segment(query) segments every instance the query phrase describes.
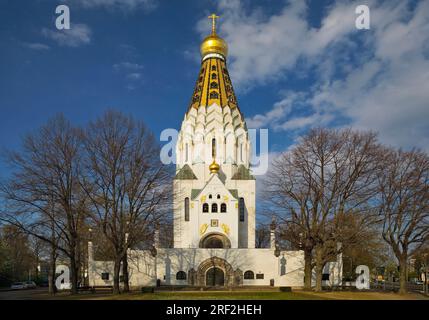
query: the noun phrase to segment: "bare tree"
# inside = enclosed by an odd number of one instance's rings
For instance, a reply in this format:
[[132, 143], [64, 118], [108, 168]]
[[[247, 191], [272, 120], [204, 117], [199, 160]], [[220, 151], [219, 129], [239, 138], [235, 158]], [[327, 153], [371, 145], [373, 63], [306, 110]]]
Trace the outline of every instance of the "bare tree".
[[270, 230], [269, 226], [263, 224], [259, 224], [255, 232], [255, 247], [258, 248], [265, 248], [269, 247], [270, 243]]
[[[356, 242], [361, 231], [372, 221], [368, 218], [372, 211], [368, 203], [376, 191], [375, 182], [378, 165], [379, 149], [374, 132], [363, 133], [350, 130], [314, 129], [304, 136], [292, 150], [283, 154], [273, 162], [272, 169], [267, 176], [265, 197], [269, 202], [280, 226], [280, 235], [290, 242], [292, 246], [303, 250], [305, 259], [305, 289], [311, 289], [312, 268], [316, 266], [316, 290], [321, 290], [323, 268], [326, 262], [339, 253], [348, 242]], [[353, 228], [349, 224], [353, 221]], [[352, 220], [347, 217], [354, 216]], [[337, 245], [342, 242], [342, 246]]]
[[79, 254], [80, 242], [79, 229], [86, 215], [86, 199], [80, 191], [78, 176], [80, 163], [80, 144], [78, 132], [61, 114], [51, 120], [36, 132], [25, 137], [21, 151], [7, 153], [6, 160], [12, 167], [12, 173], [10, 179], [1, 185], [1, 193], [7, 204], [5, 211], [1, 213], [0, 218], [8, 223], [17, 227], [30, 235], [47, 242], [52, 246], [52, 257], [56, 257], [58, 250], [70, 259], [72, 293], [77, 293], [78, 275], [80, 263]]
[[400, 150], [396, 151], [386, 149], [384, 153], [385, 154], [384, 169], [380, 172], [378, 182], [379, 194], [378, 198], [379, 202], [379, 211], [382, 221], [382, 235], [384, 240], [389, 244], [399, 263], [400, 271], [400, 293], [403, 294], [407, 291], [406, 285], [407, 263], [408, 258], [415, 253], [424, 245], [428, 243], [429, 237], [429, 158], [427, 154], [415, 150], [407, 152]]
[[[168, 172], [159, 160], [159, 149], [153, 136], [142, 123], [134, 121], [118, 112], [109, 111], [103, 117], [89, 124], [83, 138], [86, 153], [85, 160], [85, 174], [81, 184], [91, 202], [93, 209], [92, 219], [101, 230], [113, 248], [114, 266], [114, 293], [120, 293], [119, 282], [121, 262], [125, 265], [125, 276], [127, 276], [127, 250], [148, 235], [150, 230], [163, 213], [161, 209], [164, 202], [168, 201], [170, 184]], [[124, 279], [126, 291], [128, 286], [128, 279]]]

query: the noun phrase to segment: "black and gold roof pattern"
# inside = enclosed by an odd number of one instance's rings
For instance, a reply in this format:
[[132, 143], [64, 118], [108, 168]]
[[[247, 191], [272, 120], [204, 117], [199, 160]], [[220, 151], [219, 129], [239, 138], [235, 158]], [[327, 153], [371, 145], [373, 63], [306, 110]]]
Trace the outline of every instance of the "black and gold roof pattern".
[[225, 61], [219, 57], [209, 57], [203, 61], [201, 67], [189, 108], [198, 108], [201, 106], [209, 106], [215, 103], [220, 106], [223, 107], [227, 105], [232, 109], [238, 107], [237, 101], [226, 65]]

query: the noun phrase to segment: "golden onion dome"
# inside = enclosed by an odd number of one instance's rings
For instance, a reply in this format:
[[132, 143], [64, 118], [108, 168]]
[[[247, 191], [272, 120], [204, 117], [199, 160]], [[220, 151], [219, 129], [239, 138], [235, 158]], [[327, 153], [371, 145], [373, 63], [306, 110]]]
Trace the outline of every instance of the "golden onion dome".
[[219, 164], [216, 163], [214, 159], [212, 163], [209, 167], [210, 172], [213, 173], [218, 173], [218, 172], [220, 168]]
[[213, 14], [207, 18], [212, 19], [212, 33], [204, 39], [200, 47], [201, 56], [203, 57], [210, 53], [219, 54], [226, 58], [228, 51], [228, 47], [226, 42], [216, 34], [216, 20], [220, 17]]
[[212, 34], [204, 39], [200, 47], [201, 56], [203, 57], [211, 53], [221, 54], [222, 56], [226, 58], [228, 51], [228, 47], [226, 42], [215, 34], [214, 35]]

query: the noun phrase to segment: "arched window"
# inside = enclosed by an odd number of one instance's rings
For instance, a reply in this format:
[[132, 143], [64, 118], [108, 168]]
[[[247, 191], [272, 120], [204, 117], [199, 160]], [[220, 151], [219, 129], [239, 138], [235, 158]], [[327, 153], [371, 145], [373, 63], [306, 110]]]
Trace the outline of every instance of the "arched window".
[[209, 199], [212, 199], [212, 194], [209, 194]]
[[249, 270], [245, 272], [244, 273], [244, 279], [247, 280], [252, 280], [256, 277], [254, 277], [254, 272], [250, 270]]
[[187, 276], [185, 272], [184, 271], [180, 271], [178, 272], [177, 272], [176, 276], [176, 280], [186, 280], [187, 278]]
[[211, 212], [216, 213], [218, 212], [218, 207], [216, 203], [214, 203], [212, 204], [212, 208]]
[[216, 140], [214, 137], [212, 140], [212, 158], [215, 158], [216, 156]]
[[202, 82], [203, 78], [202, 76], [199, 78], [199, 82]]
[[186, 143], [185, 148], [185, 162], [188, 162], [188, 155], [189, 157], [188, 151], [189, 153], [188, 147], [188, 143]]
[[203, 212], [204, 213], [208, 213], [209, 211], [209, 205], [206, 203], [204, 203], [202, 208]]
[[211, 78], [212, 79], [217, 79], [217, 77], [216, 73], [212, 73]]
[[222, 203], [220, 208], [220, 212], [222, 213], [226, 213], [227, 211], [227, 205], [224, 203]]
[[244, 222], [245, 214], [245, 205], [244, 198], [240, 198], [239, 201], [239, 216], [240, 222]]
[[215, 65], [212, 66], [212, 71], [216, 71], [217, 69]]
[[217, 89], [218, 87], [218, 86], [217, 82], [214, 82], [214, 81], [210, 83], [210, 88], [213, 89]]
[[189, 221], [189, 198], [185, 198], [185, 221]]
[[243, 162], [243, 143], [240, 143], [240, 161]]
[[219, 95], [216, 91], [212, 91], [211, 93], [210, 91], [210, 99], [216, 99], [220, 96]]

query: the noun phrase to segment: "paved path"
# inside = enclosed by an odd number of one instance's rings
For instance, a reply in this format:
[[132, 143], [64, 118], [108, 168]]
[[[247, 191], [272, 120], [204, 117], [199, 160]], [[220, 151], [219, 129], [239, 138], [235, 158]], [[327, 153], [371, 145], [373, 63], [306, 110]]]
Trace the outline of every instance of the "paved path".
[[39, 289], [23, 290], [16, 290], [0, 291], [0, 300], [34, 300], [45, 299], [49, 298], [48, 292], [48, 288], [37, 288]]

